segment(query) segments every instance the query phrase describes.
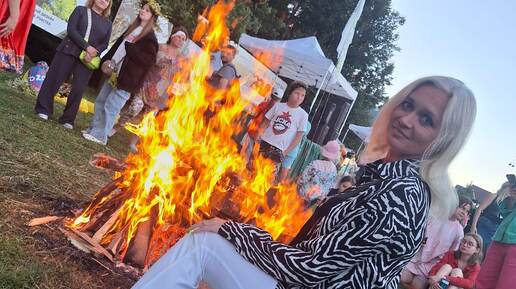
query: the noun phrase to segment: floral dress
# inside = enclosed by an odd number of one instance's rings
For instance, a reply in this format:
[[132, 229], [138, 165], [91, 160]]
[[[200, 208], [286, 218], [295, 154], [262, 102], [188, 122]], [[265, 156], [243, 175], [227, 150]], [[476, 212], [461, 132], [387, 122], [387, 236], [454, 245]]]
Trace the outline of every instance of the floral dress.
[[298, 181], [297, 189], [299, 194], [308, 201], [312, 201], [326, 196], [334, 185], [337, 174], [336, 166], [330, 161], [320, 160], [315, 160], [306, 167]]
[[179, 71], [179, 56], [175, 57], [171, 57], [161, 50], [158, 51], [156, 63], [149, 71], [143, 84], [143, 86], [139, 92], [133, 96], [130, 102], [123, 110], [120, 116], [119, 125], [122, 126], [128, 121], [139, 122], [142, 116], [152, 110], [164, 109], [167, 105], [168, 97], [167, 88], [171, 85], [174, 74]]
[[[24, 56], [27, 39], [32, 22], [33, 15], [35, 10], [36, 0], [21, 0], [20, 2], [19, 19], [12, 33], [4, 37], [0, 38], [0, 70], [11, 71], [11, 72], [22, 73], [24, 60]], [[9, 13], [8, 0], [2, 0], [0, 3], [0, 24], [4, 23], [9, 17]]]

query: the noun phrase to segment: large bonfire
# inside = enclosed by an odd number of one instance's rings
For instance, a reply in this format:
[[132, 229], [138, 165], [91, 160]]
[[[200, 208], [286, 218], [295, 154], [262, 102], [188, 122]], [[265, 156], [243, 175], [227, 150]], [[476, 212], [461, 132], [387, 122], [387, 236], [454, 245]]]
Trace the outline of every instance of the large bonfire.
[[125, 169], [116, 174], [112, 182], [97, 192], [90, 204], [73, 219], [66, 223], [68, 227], [104, 249], [105, 253], [111, 255], [113, 260], [124, 261], [135, 261], [138, 265], [147, 266], [154, 262], [185, 233], [186, 228], [203, 219], [217, 216], [243, 222], [252, 223], [270, 232], [274, 238], [286, 241], [293, 237], [309, 216], [296, 192], [294, 185], [285, 183], [272, 187], [274, 176], [274, 164], [260, 156], [256, 156], [252, 170], [246, 168], [245, 158], [239, 154], [237, 146], [232, 137], [241, 132], [240, 117], [248, 103], [241, 98], [239, 85], [236, 81], [226, 90], [215, 90], [206, 83], [210, 67], [210, 52], [219, 49], [229, 39], [229, 31], [225, 24], [227, 16], [233, 6], [233, 2], [220, 1], [202, 15], [209, 21], [200, 22], [194, 33], [194, 41], [203, 41], [203, 50], [182, 64], [182, 70], [173, 77], [173, 85], [168, 89], [171, 95], [167, 109], [156, 114], [147, 114], [139, 126], [127, 128], [140, 137], [138, 152], [127, 156]]

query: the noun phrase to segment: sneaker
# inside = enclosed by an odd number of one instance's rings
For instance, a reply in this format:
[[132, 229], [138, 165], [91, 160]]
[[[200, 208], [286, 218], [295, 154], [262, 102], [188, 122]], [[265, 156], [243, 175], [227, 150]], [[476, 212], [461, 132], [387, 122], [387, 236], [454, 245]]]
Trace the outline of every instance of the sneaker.
[[81, 130], [81, 134], [84, 134], [82, 135], [87, 134], [89, 133], [89, 128], [87, 129]]
[[89, 133], [85, 133], [84, 132], [83, 137], [88, 140], [102, 145], [106, 145], [106, 142], [104, 142], [96, 138], [90, 134]]
[[67, 129], [72, 130], [73, 129], [73, 125], [69, 123], [64, 123], [63, 126], [66, 130]]
[[47, 119], [48, 121], [48, 115], [42, 113], [38, 113], [37, 116], [41, 119], [46, 121]]

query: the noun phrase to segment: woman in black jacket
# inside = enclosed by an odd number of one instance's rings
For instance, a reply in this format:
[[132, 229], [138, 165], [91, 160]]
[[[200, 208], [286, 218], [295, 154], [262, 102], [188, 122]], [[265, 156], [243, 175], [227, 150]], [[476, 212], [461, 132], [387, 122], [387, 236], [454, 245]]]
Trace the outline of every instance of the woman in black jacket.
[[155, 64], [158, 47], [157, 39], [153, 29], [156, 24], [157, 18], [160, 13], [160, 8], [157, 2], [151, 0], [144, 3], [139, 12], [138, 16], [122, 36], [118, 39], [110, 50], [103, 58], [103, 69], [107, 64], [112, 70], [108, 78], [104, 83], [96, 99], [94, 106], [94, 114], [90, 128], [83, 132], [83, 137], [89, 140], [105, 145], [107, 141], [109, 134], [113, 128], [115, 120], [120, 111], [132, 93], [136, 93], [142, 86], [144, 78], [151, 67]]
[[[75, 8], [68, 21], [67, 30], [67, 35], [56, 49], [56, 53], [54, 57], [38, 95], [35, 110], [39, 118], [46, 120], [53, 112], [53, 107], [54, 97], [63, 82], [73, 74], [72, 89], [67, 101], [63, 114], [58, 121], [63, 124], [65, 128], [72, 129], [79, 108], [83, 93], [92, 74], [92, 70], [88, 69], [81, 61], [79, 57], [82, 51], [86, 51], [86, 58], [89, 62], [107, 48], [109, 40], [111, 34], [112, 24], [108, 18], [110, 14], [112, 4], [111, 0], [89, 0], [85, 6], [79, 6]], [[88, 26], [90, 24], [90, 32], [89, 39], [85, 39]], [[88, 24], [90, 18], [89, 13], [91, 13], [91, 22]]]
[[200, 279], [206, 281], [211, 289], [254, 288], [266, 289], [279, 288], [398, 288], [400, 272], [416, 252], [422, 243], [428, 212], [441, 216], [448, 216], [457, 202], [457, 196], [450, 183], [447, 173], [448, 165], [461, 149], [473, 124], [476, 112], [476, 104], [473, 94], [461, 81], [447, 77], [426, 77], [411, 83], [385, 104], [373, 126], [370, 142], [361, 157], [361, 161], [367, 163], [363, 168], [355, 187], [325, 199], [289, 245], [273, 240], [270, 234], [254, 226], [216, 218], [200, 222], [191, 228], [193, 232], [184, 237], [161, 258], [132, 289], [160, 289], [195, 288]]

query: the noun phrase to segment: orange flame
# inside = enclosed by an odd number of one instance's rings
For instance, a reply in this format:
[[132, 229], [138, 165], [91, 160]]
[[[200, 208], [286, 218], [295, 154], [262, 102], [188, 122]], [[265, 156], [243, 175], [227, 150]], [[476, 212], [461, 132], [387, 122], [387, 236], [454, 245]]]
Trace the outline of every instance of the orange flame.
[[[217, 215], [222, 210], [227, 216], [242, 222], [252, 222], [271, 233], [273, 237], [287, 240], [294, 236], [311, 214], [304, 209], [304, 203], [298, 195], [294, 184], [281, 184], [270, 190], [274, 180], [274, 163], [260, 156], [256, 156], [253, 170], [247, 170], [244, 157], [239, 154], [237, 146], [232, 137], [242, 131], [239, 120], [244, 109], [248, 104], [241, 96], [238, 81], [233, 82], [228, 90], [215, 90], [205, 82], [210, 66], [210, 52], [224, 45], [229, 37], [229, 31], [225, 24], [226, 17], [233, 7], [234, 2], [220, 1], [203, 14], [209, 24], [202, 20], [194, 34], [194, 41], [204, 39], [203, 50], [181, 66], [182, 70], [173, 77], [173, 84], [182, 87], [171, 96], [166, 110], [146, 115], [139, 126], [127, 128], [140, 137], [137, 153], [129, 155], [125, 161], [127, 165], [117, 185], [120, 191], [129, 192], [118, 211], [117, 220], [101, 239], [103, 244], [109, 242], [115, 233], [123, 231], [126, 244], [135, 236], [139, 224], [155, 217], [156, 225], [177, 224], [185, 228], [203, 219]], [[94, 214], [102, 210], [106, 197], [86, 208], [70, 225], [76, 228], [84, 227]]]

